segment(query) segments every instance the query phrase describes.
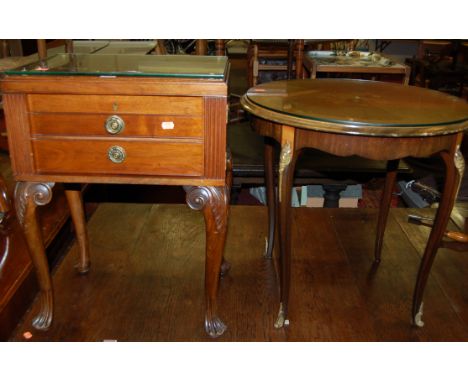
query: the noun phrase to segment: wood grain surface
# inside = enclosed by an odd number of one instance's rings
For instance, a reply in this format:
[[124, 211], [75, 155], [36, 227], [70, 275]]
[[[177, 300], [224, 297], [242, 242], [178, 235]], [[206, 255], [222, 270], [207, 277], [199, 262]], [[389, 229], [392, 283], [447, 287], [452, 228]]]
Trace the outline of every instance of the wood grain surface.
[[143, 137], [203, 137], [203, 117], [199, 116], [147, 115], [125, 115], [110, 112], [107, 114], [88, 114], [66, 113], [36, 113], [30, 114], [31, 128], [31, 135], [56, 135], [79, 136], [86, 132], [87, 135], [94, 136], [111, 136], [105, 129], [105, 124], [108, 118], [113, 115], [117, 115], [124, 121], [125, 125], [124, 129], [115, 136], [122, 137], [130, 137], [134, 136]]
[[[183, 142], [146, 140], [123, 141], [116, 139], [88, 140], [81, 138], [72, 140], [62, 139], [39, 139], [33, 140], [33, 151], [35, 159], [36, 171], [43, 174], [101, 174], [106, 175], [110, 174], [159, 175], [202, 175], [204, 166], [203, 145], [198, 142]], [[115, 146], [122, 147], [126, 153], [126, 159], [121, 163], [114, 163], [108, 157], [108, 150]]]
[[[292, 240], [293, 244], [291, 296], [289, 306], [291, 326], [278, 330], [273, 327], [278, 308], [279, 296], [276, 262], [263, 257], [268, 220], [266, 207], [232, 205], [225, 256], [231, 264], [231, 271], [220, 281], [219, 312], [229, 329], [218, 341], [468, 341], [467, 279], [468, 263], [465, 253], [440, 249], [428, 282], [425, 298], [425, 328], [416, 328], [411, 325], [411, 299], [420, 259], [429, 228], [406, 223], [406, 214], [418, 212], [432, 216], [433, 210], [391, 209], [383, 244], [382, 261], [378, 268], [373, 268], [373, 250], [378, 209], [293, 209]], [[203, 329], [203, 275], [205, 238], [203, 216], [183, 205], [118, 204], [102, 203], [88, 224], [93, 266], [88, 276], [78, 276], [73, 267], [78, 257], [78, 248], [75, 244], [53, 275], [56, 288], [56, 319], [48, 333], [31, 329], [30, 320], [37, 307], [36, 303], [11, 338], [14, 342], [24, 340], [22, 334], [29, 330], [33, 335], [32, 341], [102, 341], [108, 339], [123, 341], [209, 341]]]
[[126, 96], [114, 95], [104, 96], [88, 94], [82, 95], [30, 94], [28, 96], [29, 112], [59, 112], [81, 113], [85, 114], [102, 112], [132, 114], [161, 114], [184, 115], [202, 115], [202, 110], [203, 100], [199, 97], [165, 96]]

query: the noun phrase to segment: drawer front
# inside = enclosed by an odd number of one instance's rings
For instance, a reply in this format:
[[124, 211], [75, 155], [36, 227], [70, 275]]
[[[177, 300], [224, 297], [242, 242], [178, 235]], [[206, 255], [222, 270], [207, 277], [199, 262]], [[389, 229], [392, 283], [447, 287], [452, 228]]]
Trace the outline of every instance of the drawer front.
[[30, 112], [77, 113], [84, 113], [139, 114], [185, 115], [202, 115], [203, 111], [203, 101], [202, 97], [167, 96], [116, 96], [110, 95], [106, 96], [100, 95], [58, 95], [30, 94], [28, 97], [28, 106]]
[[109, 114], [78, 114], [56, 113], [30, 113], [31, 129], [31, 135], [54, 135], [81, 136], [85, 135], [96, 136], [106, 136], [108, 137], [112, 135], [106, 129], [106, 122], [114, 115], [118, 116], [124, 123], [124, 128], [114, 135], [128, 137], [134, 136], [149, 137], [195, 137], [199, 138], [203, 137], [203, 120], [202, 116], [175, 116], [171, 115], [161, 116], [157, 115]]
[[[203, 176], [204, 160], [204, 146], [200, 143], [194, 143], [146, 140], [137, 140], [127, 141], [115, 139], [90, 140], [82, 139], [71, 140], [63, 139], [33, 139], [32, 143], [36, 172], [43, 174], [86, 174], [90, 175], [97, 174], [123, 175], [186, 176]], [[123, 155], [119, 156], [120, 150], [124, 151]], [[110, 159], [110, 153], [114, 160]]]

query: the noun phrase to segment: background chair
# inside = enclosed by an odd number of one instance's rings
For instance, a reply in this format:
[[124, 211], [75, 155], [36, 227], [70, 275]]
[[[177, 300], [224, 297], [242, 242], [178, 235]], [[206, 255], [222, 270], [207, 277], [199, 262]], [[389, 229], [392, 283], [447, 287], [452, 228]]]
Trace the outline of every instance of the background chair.
[[[298, 186], [308, 184], [319, 184], [324, 186], [325, 194], [325, 205], [331, 207], [338, 207], [341, 192], [349, 185], [367, 182], [386, 173], [386, 162], [372, 161], [357, 157], [347, 158], [342, 158], [311, 149], [307, 149], [299, 159], [296, 168], [294, 184]], [[305, 74], [302, 65], [304, 54], [307, 49], [328, 48], [348, 48], [355, 47], [356, 42], [352, 40], [332, 41], [276, 40], [256, 40], [250, 42], [247, 55], [248, 64], [247, 87], [266, 82], [290, 78], [303, 78]], [[228, 139], [231, 145], [233, 157], [233, 190], [238, 192], [244, 187], [264, 185], [263, 138], [252, 131], [248, 122], [230, 126], [228, 130]], [[405, 162], [401, 162], [398, 171], [408, 173], [409, 169]], [[279, 150], [276, 146], [275, 157], [279, 157]], [[232, 200], [237, 200], [234, 194]]]

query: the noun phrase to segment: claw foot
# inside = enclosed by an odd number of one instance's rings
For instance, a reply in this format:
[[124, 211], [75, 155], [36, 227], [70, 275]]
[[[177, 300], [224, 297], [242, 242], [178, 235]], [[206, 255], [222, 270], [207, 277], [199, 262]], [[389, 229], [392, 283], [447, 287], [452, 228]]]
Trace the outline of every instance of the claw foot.
[[424, 326], [424, 322], [422, 321], [423, 309], [423, 303], [421, 303], [418, 313], [414, 316], [414, 323], [417, 327], [421, 327], [420, 328]]
[[221, 319], [217, 317], [215, 317], [211, 319], [207, 318], [205, 320], [205, 329], [207, 333], [210, 337], [215, 338], [220, 336], [224, 333], [227, 328], [227, 326], [223, 323]]
[[286, 319], [286, 314], [282, 303], [281, 302], [277, 319], [274, 325], [275, 328], [278, 329], [283, 328], [281, 327], [287, 326], [289, 325], [289, 321], [290, 320]]
[[48, 291], [50, 292], [45, 292], [41, 293], [40, 298], [40, 311], [37, 315], [32, 321], [32, 324], [35, 329], [42, 330], [47, 330], [50, 326], [52, 321], [53, 315], [53, 302], [52, 291]]

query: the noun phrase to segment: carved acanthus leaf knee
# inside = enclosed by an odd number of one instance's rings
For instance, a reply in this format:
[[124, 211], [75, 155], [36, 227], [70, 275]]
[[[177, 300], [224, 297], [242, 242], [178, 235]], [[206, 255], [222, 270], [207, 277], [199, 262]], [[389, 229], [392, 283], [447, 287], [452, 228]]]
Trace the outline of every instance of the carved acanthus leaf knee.
[[25, 219], [26, 208], [28, 201], [31, 197], [34, 203], [39, 206], [48, 204], [52, 198], [52, 189], [55, 184], [51, 182], [47, 183], [21, 182], [17, 182], [15, 190], [15, 205], [18, 219], [21, 225], [24, 225]]
[[221, 231], [224, 226], [224, 216], [223, 212], [228, 202], [227, 200], [228, 196], [224, 187], [215, 187], [193, 186], [184, 186], [186, 193], [186, 202], [189, 207], [195, 210], [202, 210], [209, 205], [213, 213], [216, 231], [215, 233]]

